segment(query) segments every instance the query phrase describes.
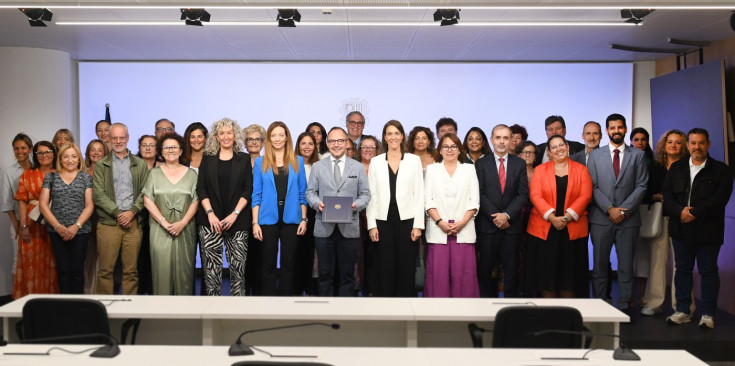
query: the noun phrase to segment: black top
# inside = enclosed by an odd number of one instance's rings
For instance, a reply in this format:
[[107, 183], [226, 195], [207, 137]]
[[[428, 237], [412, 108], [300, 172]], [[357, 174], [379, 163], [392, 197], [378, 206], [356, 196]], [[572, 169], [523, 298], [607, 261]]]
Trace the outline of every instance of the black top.
[[231, 170], [232, 166], [232, 159], [228, 160], [223, 160], [219, 159], [217, 173], [218, 177], [219, 187], [221, 194], [226, 197], [230, 195]]
[[555, 215], [560, 216], [564, 215], [564, 208], [567, 188], [568, 182], [568, 175], [563, 177], [555, 176], [556, 180], [557, 194], [556, 211]]
[[[227, 163], [219, 160], [219, 154], [213, 155], [204, 154], [199, 170], [197, 188], [197, 194], [200, 200], [208, 199], [216, 216], [221, 219], [232, 213], [241, 198], [247, 199], [247, 205], [238, 216], [229, 232], [249, 230], [252, 219], [250, 204], [252, 193], [253, 178], [250, 155], [240, 152], [236, 152], [229, 162], [230, 169], [226, 170], [230, 180], [227, 181], [228, 193], [221, 192], [222, 183], [219, 178], [222, 171], [220, 164]], [[204, 210], [203, 205], [199, 205], [196, 217], [197, 225], [209, 226], [208, 218]]]
[[278, 168], [277, 166], [278, 174], [274, 174], [274, 180], [276, 188], [278, 201], [284, 201], [287, 193], [288, 185], [288, 175], [289, 171], [283, 166]]
[[389, 205], [392, 206], [397, 206], [396, 193], [397, 175], [397, 171], [395, 174], [393, 171], [390, 166], [391, 165], [388, 165], [389, 177], [390, 196]]

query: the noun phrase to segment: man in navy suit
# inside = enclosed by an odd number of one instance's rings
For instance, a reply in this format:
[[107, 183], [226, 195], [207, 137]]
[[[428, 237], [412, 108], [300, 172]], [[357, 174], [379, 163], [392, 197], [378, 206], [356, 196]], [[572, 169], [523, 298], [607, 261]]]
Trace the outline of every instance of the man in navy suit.
[[619, 114], [612, 114], [606, 118], [606, 129], [611, 143], [594, 151], [590, 154], [587, 165], [593, 184], [593, 204], [589, 211], [590, 233], [593, 245], [593, 285], [595, 297], [611, 302], [607, 291], [610, 284], [608, 278], [608, 264], [611, 251], [614, 243], [618, 260], [618, 273], [619, 291], [618, 306], [621, 310], [628, 311], [629, 303], [632, 297], [632, 286], [635, 243], [641, 222], [638, 207], [642, 200], [647, 189], [648, 173], [644, 153], [640, 150], [625, 145], [624, 140], [627, 129], [625, 117]]
[[[555, 135], [559, 135], [565, 137], [567, 132], [564, 118], [561, 116], [553, 115], [546, 118], [545, 122], [545, 128], [547, 139]], [[539, 144], [536, 148], [536, 158], [534, 164], [536, 166], [549, 161], [548, 148], [546, 142]], [[575, 141], [567, 140], [569, 148], [569, 154], [570, 156], [580, 151], [584, 150], [584, 145]]]
[[[360, 233], [358, 212], [366, 208], [371, 196], [366, 173], [362, 164], [346, 156], [346, 152], [348, 135], [341, 127], [333, 127], [327, 135], [327, 143], [331, 156], [313, 164], [305, 194], [307, 202], [317, 213], [314, 229], [315, 243], [318, 260], [318, 291], [320, 296], [333, 296], [335, 258], [339, 268], [339, 296], [352, 296], [355, 288], [354, 270], [357, 259]], [[324, 223], [322, 214], [324, 207], [323, 198], [327, 196], [346, 196], [352, 198], [352, 219], [350, 223]]]
[[477, 271], [481, 297], [498, 297], [497, 285], [492, 279], [493, 268], [499, 261], [502, 265], [504, 278], [504, 297], [519, 297], [518, 278], [518, 262], [517, 258], [519, 237], [524, 231], [521, 209], [528, 200], [529, 191], [525, 160], [508, 153], [510, 142], [511, 130], [507, 125], [499, 124], [493, 128], [491, 138], [493, 153], [478, 160], [475, 164], [480, 188], [480, 207], [476, 225], [478, 236], [477, 244], [479, 253], [478, 267]]

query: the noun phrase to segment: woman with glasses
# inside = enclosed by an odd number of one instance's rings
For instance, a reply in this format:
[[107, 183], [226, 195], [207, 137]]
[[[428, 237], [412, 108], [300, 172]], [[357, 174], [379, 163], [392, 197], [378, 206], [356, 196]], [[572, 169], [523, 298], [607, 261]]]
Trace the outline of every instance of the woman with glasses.
[[[311, 295], [317, 294], [317, 286], [313, 278], [314, 270], [315, 249], [314, 226], [316, 211], [307, 205], [307, 226], [305, 234], [299, 238], [297, 258], [296, 281], [294, 294], [299, 296], [305, 293]], [[295, 154], [302, 157], [304, 161], [304, 173], [306, 178], [307, 186], [309, 179], [312, 165], [319, 160], [317, 149], [317, 145], [315, 137], [310, 132], [302, 132], [297, 138], [295, 150]]]
[[20, 177], [15, 197], [19, 205], [20, 232], [17, 265], [14, 279], [13, 298], [17, 299], [32, 293], [59, 293], [58, 280], [55, 259], [48, 232], [45, 227], [40, 213], [39, 200], [43, 182], [46, 175], [55, 171], [56, 161], [56, 153], [54, 145], [48, 141], [39, 141], [33, 147], [33, 168], [23, 172]]
[[536, 145], [531, 141], [523, 141], [516, 147], [515, 154], [520, 157], [525, 161], [528, 180], [530, 182], [535, 170], [534, 165], [535, 156], [536, 152]]
[[419, 157], [421, 161], [424, 171], [428, 165], [435, 163], [435, 156], [434, 133], [428, 128], [420, 126], [416, 126], [410, 131], [406, 145], [406, 151]]
[[244, 137], [245, 147], [250, 157], [251, 161], [251, 167], [253, 166], [256, 158], [260, 156], [263, 147], [263, 143], [265, 139], [265, 128], [262, 126], [257, 124], [253, 124], [243, 129]]
[[184, 152], [182, 156], [183, 163], [198, 173], [199, 167], [201, 163], [202, 156], [208, 133], [207, 128], [200, 122], [194, 122], [187, 127], [184, 136], [184, 140], [186, 144], [184, 148]]
[[547, 141], [549, 161], [536, 167], [534, 178], [530, 181], [530, 199], [534, 207], [530, 216], [527, 230], [528, 236], [526, 263], [526, 294], [530, 295], [539, 290], [543, 298], [570, 298], [589, 292], [588, 237], [587, 207], [592, 197], [592, 182], [586, 166], [569, 159], [569, 143], [560, 135], [553, 135]]
[[231, 285], [230, 296], [246, 296], [245, 279], [245, 270], [248, 251], [249, 224], [251, 217], [248, 207], [252, 193], [252, 168], [250, 164], [250, 156], [240, 151], [243, 145], [241, 128], [237, 122], [226, 117], [213, 123], [210, 134], [205, 145], [196, 192], [201, 204], [196, 217], [199, 237], [201, 241], [201, 257], [207, 296], [221, 296], [223, 261], [223, 243], [229, 264]]
[[46, 222], [56, 261], [59, 289], [61, 294], [84, 294], [84, 263], [86, 256], [86, 250], [91, 230], [90, 219], [94, 206], [92, 198], [92, 177], [84, 171], [85, 166], [80, 150], [74, 143], [63, 145], [59, 152], [59, 158], [56, 165], [57, 170], [45, 176], [40, 195], [40, 209]]
[[199, 203], [196, 191], [197, 181], [197, 172], [180, 163], [186, 141], [174, 132], [163, 136], [158, 145], [165, 162], [150, 171], [143, 189], [144, 204], [149, 213], [150, 236], [151, 240], [150, 246], [154, 295], [191, 295], [193, 292], [196, 243], [196, 226], [193, 220]]
[[305, 132], [309, 132], [315, 137], [318, 148], [319, 160], [329, 157], [329, 152], [326, 140], [327, 135], [326, 130], [323, 125], [318, 122], [312, 122], [306, 128]]
[[155, 136], [151, 135], [142, 135], [138, 141], [139, 146], [139, 150], [137, 155], [145, 161], [149, 171], [153, 168], [159, 164], [155, 157], [158, 155], [157, 146], [157, 140]]
[[[376, 286], [376, 278], [374, 270], [374, 247], [370, 240], [367, 228], [367, 221], [366, 210], [362, 210], [359, 214], [360, 222], [360, 247], [358, 253], [358, 277], [364, 296], [373, 296], [373, 290]], [[364, 135], [358, 148], [356, 159], [362, 163], [367, 175], [369, 172], [369, 166], [372, 158], [382, 153], [381, 145], [377, 138], [371, 135]]]
[[[253, 237], [249, 237], [248, 254], [246, 265], [246, 293], [254, 295], [260, 295], [260, 269], [261, 265], [260, 260], [260, 250], [262, 246], [259, 240]], [[249, 155], [251, 160], [251, 169], [254, 164], [256, 158], [260, 157], [266, 132], [263, 126], [257, 124], [253, 124], [243, 129], [245, 148]], [[248, 226], [248, 231], [252, 233], [252, 225], [249, 221]]]
[[346, 146], [345, 155], [350, 158], [355, 159], [356, 153], [356, 147], [355, 142], [349, 139], [346, 143], [348, 145]]
[[479, 127], [472, 127], [465, 136], [462, 148], [467, 153], [463, 157], [464, 162], [467, 163], [474, 164], [476, 161], [484, 156], [492, 153], [489, 142], [484, 132]]
[[[266, 132], [265, 155], [256, 159], [253, 169], [253, 188], [252, 201], [253, 235], [262, 242], [261, 257], [261, 294], [265, 296], [290, 296], [294, 293], [298, 236], [305, 234], [307, 226], [307, 207], [305, 198], [306, 178], [303, 158], [294, 153], [290, 131], [284, 122], [276, 121], [271, 124]], [[280, 241], [280, 269], [278, 279], [276, 273]]]
[[479, 208], [479, 187], [475, 166], [463, 163], [465, 151], [458, 137], [452, 133], [443, 135], [440, 139], [436, 156], [438, 162], [427, 167], [425, 181], [425, 206], [428, 216], [426, 223], [426, 236], [428, 247], [424, 295], [428, 297], [479, 297], [479, 289], [477, 280], [475, 246], [476, 236], [474, 218]]
[[[91, 224], [91, 228], [90, 235], [86, 251], [86, 256], [84, 268], [84, 294], [96, 294], [98, 253], [97, 249], [96, 230], [98, 219], [97, 213], [93, 210], [90, 220]], [[109, 153], [107, 146], [102, 140], [96, 139], [90, 141], [86, 148], [85, 155], [85, 159], [86, 171], [90, 176], [94, 177], [94, 170], [97, 162]], [[107, 138], [109, 142], [109, 124], [108, 122]]]
[[400, 121], [392, 120], [386, 123], [383, 129], [383, 148], [386, 152], [371, 159], [368, 177], [371, 194], [371, 199], [367, 209], [367, 218], [370, 239], [377, 244], [375, 262], [377, 277], [377, 285], [374, 291], [375, 296], [388, 297], [415, 297], [415, 267], [418, 248], [416, 248], [424, 227], [424, 188], [422, 162], [418, 156], [405, 152], [405, 133]]

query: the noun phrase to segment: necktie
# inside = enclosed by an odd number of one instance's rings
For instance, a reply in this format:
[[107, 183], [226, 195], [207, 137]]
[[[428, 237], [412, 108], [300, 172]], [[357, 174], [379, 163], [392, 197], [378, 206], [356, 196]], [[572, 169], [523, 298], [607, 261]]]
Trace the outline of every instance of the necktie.
[[499, 158], [499, 160], [500, 164], [498, 173], [500, 182], [501, 192], [505, 192], [504, 191], [506, 180], [506, 173], [504, 163], [505, 158]]
[[338, 187], [341, 181], [341, 171], [339, 166], [340, 160], [334, 160], [335, 165], [334, 166], [334, 175], [335, 185]]
[[614, 148], [613, 167], [616, 179], [618, 178], [620, 169], [620, 155], [619, 157], [620, 150], [616, 148], [615, 150]]

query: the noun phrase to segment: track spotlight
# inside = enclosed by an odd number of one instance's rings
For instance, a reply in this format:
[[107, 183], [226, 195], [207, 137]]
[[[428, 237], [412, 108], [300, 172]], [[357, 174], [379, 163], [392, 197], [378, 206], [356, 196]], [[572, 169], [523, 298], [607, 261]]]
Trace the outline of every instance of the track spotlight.
[[621, 18], [626, 19], [625, 22], [628, 23], [638, 24], [641, 23], [643, 18], [656, 10], [654, 9], [621, 9]]
[[278, 27], [296, 27], [295, 22], [300, 22], [301, 16], [297, 9], [278, 9], [277, 22], [278, 20]]
[[209, 13], [204, 9], [181, 8], [181, 16], [180, 20], [185, 20], [185, 25], [203, 26], [202, 22], [209, 22], [211, 17]]
[[37, 27], [46, 27], [45, 21], [51, 21], [53, 16], [52, 12], [45, 8], [20, 8], [18, 9], [27, 16], [30, 26]]
[[434, 21], [441, 21], [441, 26], [445, 26], [458, 24], [460, 18], [459, 13], [460, 9], [438, 9], [433, 15]]

